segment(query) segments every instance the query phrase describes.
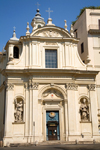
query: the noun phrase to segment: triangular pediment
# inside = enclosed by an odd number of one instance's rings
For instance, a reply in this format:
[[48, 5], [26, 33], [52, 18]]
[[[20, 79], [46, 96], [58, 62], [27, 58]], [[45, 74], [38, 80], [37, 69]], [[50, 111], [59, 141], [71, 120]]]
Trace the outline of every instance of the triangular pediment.
[[44, 28], [38, 29], [30, 34], [32, 35], [30, 36], [44, 37], [52, 37], [59, 38], [63, 37], [68, 38], [72, 36], [70, 34], [67, 30], [66, 32], [63, 28], [63, 32], [60, 27], [59, 29], [57, 28], [52, 27], [54, 28], [47, 27], [47, 29], [45, 26]]

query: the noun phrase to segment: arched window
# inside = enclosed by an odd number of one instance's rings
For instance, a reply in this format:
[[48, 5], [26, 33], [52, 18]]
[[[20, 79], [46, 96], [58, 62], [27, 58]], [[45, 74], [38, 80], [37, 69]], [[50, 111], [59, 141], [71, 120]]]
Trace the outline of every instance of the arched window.
[[38, 25], [38, 28], [42, 27], [40, 26], [42, 25]]
[[19, 48], [15, 46], [14, 45], [13, 57], [18, 59], [19, 57]]

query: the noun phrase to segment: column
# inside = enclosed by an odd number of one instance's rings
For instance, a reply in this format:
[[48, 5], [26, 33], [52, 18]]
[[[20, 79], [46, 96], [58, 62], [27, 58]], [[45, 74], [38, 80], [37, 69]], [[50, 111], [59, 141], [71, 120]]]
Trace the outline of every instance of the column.
[[92, 84], [88, 86], [89, 92], [90, 101], [91, 107], [91, 116], [92, 126], [92, 130], [93, 136], [98, 135], [99, 134], [98, 129], [98, 120], [97, 113], [98, 115], [97, 108], [97, 101], [95, 88], [95, 84]]
[[14, 114], [13, 110], [12, 112], [13, 108], [14, 94], [14, 85], [10, 83], [7, 83], [6, 90], [6, 102], [5, 117], [5, 125], [4, 136], [7, 137], [12, 137], [12, 122], [13, 122], [12, 118]]

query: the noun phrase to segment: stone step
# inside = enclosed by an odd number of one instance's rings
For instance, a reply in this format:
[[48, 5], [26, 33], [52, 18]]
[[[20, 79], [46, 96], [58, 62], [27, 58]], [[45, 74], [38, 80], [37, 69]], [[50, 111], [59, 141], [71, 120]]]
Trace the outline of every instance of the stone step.
[[54, 145], [59, 144], [76, 144], [76, 142], [74, 141], [66, 141], [68, 142], [62, 141], [44, 141], [46, 142], [41, 142], [37, 144], [40, 145], [53, 145], [56, 144]]

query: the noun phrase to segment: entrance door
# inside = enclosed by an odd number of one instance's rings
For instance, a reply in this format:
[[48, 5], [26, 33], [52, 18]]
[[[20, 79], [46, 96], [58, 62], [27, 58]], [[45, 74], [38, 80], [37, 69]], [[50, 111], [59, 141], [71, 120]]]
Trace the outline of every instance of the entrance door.
[[59, 128], [59, 111], [46, 111], [46, 138], [47, 142], [49, 140], [60, 140], [60, 136], [59, 131], [60, 133]]
[[57, 126], [49, 126], [48, 129], [48, 140], [57, 140]]

